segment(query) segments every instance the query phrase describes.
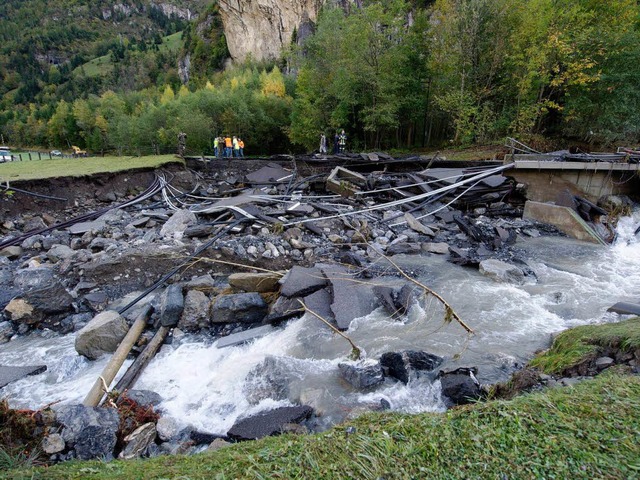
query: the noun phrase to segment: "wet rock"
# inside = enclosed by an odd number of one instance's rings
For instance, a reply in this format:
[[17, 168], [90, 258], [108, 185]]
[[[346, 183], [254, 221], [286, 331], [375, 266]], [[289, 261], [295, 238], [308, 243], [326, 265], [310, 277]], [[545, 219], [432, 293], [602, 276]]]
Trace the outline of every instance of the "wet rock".
[[231, 334], [219, 339], [217, 343], [217, 348], [224, 348], [226, 347], [240, 345], [264, 336], [272, 332], [275, 329], [270, 325], [265, 325], [260, 327], [254, 328]]
[[483, 394], [478, 381], [475, 376], [477, 372], [477, 368], [460, 368], [453, 371], [447, 372], [440, 372], [439, 377], [441, 384], [442, 394], [448, 404], [461, 405], [473, 402], [482, 398]]
[[211, 303], [209, 298], [202, 292], [195, 290], [190, 290], [187, 294], [184, 301], [184, 309], [177, 327], [186, 332], [197, 331], [210, 325], [210, 309]]
[[63, 451], [66, 447], [65, 441], [59, 433], [54, 433], [47, 436], [42, 440], [41, 445], [43, 452], [49, 455], [55, 454]]
[[243, 387], [243, 392], [250, 404], [255, 405], [266, 399], [281, 400], [287, 399], [289, 395], [289, 368], [283, 359], [268, 355], [263, 361], [251, 369], [246, 378]]
[[231, 286], [236, 289], [242, 290], [246, 292], [254, 292], [263, 293], [276, 291], [278, 288], [281, 275], [266, 273], [235, 273], [228, 276], [228, 281]]
[[319, 268], [306, 268], [294, 266], [280, 282], [282, 285], [281, 294], [288, 297], [302, 297], [310, 294], [326, 286], [328, 283], [327, 279]]
[[373, 288], [373, 292], [377, 299], [380, 304], [385, 308], [392, 318], [396, 318], [399, 316], [397, 311], [396, 302], [397, 293], [394, 288], [390, 287], [382, 286], [376, 286]]
[[412, 372], [423, 371], [431, 371], [438, 367], [444, 361], [441, 357], [421, 351], [414, 351], [409, 350], [400, 352], [388, 352], [383, 354], [380, 359], [380, 365], [384, 370], [386, 375], [396, 378], [404, 383], [408, 383]]
[[522, 285], [525, 280], [524, 272], [519, 267], [494, 259], [488, 259], [480, 262], [479, 267], [480, 273], [496, 281], [506, 283], [512, 283]]
[[359, 390], [371, 388], [383, 382], [384, 378], [382, 367], [379, 362], [373, 362], [368, 364], [364, 363], [340, 363], [338, 366], [341, 377], [349, 383], [350, 385]]
[[422, 294], [422, 290], [415, 285], [411, 284], [405, 284], [400, 290], [395, 300], [395, 304], [396, 310], [399, 314], [403, 315], [407, 313], [411, 308], [414, 304], [418, 303], [419, 296]]
[[215, 301], [212, 311], [212, 323], [256, 323], [262, 321], [268, 312], [268, 306], [258, 293], [253, 292], [251, 293], [245, 293], [219, 296]]
[[170, 417], [162, 417], [158, 419], [156, 426], [157, 435], [160, 440], [164, 442], [170, 441], [178, 436], [179, 431], [177, 422], [174, 418]]
[[165, 290], [161, 296], [160, 303], [160, 308], [159, 321], [162, 326], [167, 327], [172, 327], [177, 325], [180, 319], [184, 309], [184, 299], [181, 285], [177, 284], [172, 284]]
[[191, 226], [197, 224], [197, 219], [194, 213], [186, 209], [182, 209], [175, 212], [163, 226], [160, 231], [160, 236], [164, 238], [181, 238], [186, 229]]
[[75, 348], [78, 353], [92, 360], [99, 358], [102, 354], [110, 352], [115, 352], [119, 344], [129, 330], [129, 326], [126, 320], [115, 311], [106, 311], [97, 315], [84, 327], [78, 332], [75, 342]]
[[135, 390], [127, 390], [126, 397], [134, 401], [140, 405], [146, 407], [151, 406], [155, 406], [159, 405], [162, 401], [162, 397], [157, 393], [153, 391], [149, 390]]
[[265, 323], [276, 324], [293, 317], [301, 315], [304, 311], [297, 298], [291, 298], [280, 296], [270, 307], [268, 316], [264, 320]]
[[326, 287], [302, 298], [308, 309], [316, 313], [326, 320], [335, 324], [335, 320], [333, 312], [331, 308], [332, 296], [330, 292]]
[[8, 384], [29, 376], [40, 374], [47, 370], [46, 365], [28, 366], [0, 366], [0, 388], [1, 388]]
[[21, 256], [23, 252], [22, 248], [19, 246], [10, 246], [4, 248], [0, 250], [0, 256], [3, 256], [8, 258], [11, 260], [15, 260], [21, 257]]
[[449, 262], [462, 266], [468, 266], [479, 267], [480, 259], [473, 249], [463, 249], [451, 246], [449, 248]]
[[313, 414], [313, 408], [306, 406], [293, 406], [289, 407], [281, 407], [271, 410], [259, 413], [238, 421], [231, 428], [227, 434], [230, 438], [237, 440], [253, 440], [280, 433], [283, 425], [291, 423], [299, 423], [308, 418]]
[[387, 255], [395, 255], [406, 254], [404, 255], [418, 254], [421, 252], [421, 248], [420, 244], [414, 243], [402, 243], [400, 244], [394, 244], [389, 246], [386, 251]]
[[63, 427], [61, 435], [67, 446], [74, 449], [76, 458], [83, 460], [98, 459], [113, 460], [113, 453], [117, 440], [116, 436], [120, 421], [118, 410], [111, 408], [87, 407], [80, 405], [63, 405], [56, 410], [56, 419]]
[[124, 438], [126, 445], [122, 452], [120, 453], [119, 458], [124, 459], [131, 459], [141, 457], [145, 452], [148, 447], [156, 439], [156, 428], [155, 424], [150, 422], [142, 425]]
[[376, 308], [377, 304], [375, 296], [372, 291], [371, 286], [357, 283], [340, 269], [333, 267], [323, 269], [323, 272], [329, 280], [333, 297], [333, 302], [331, 308], [338, 328], [346, 330], [354, 319], [368, 315]]

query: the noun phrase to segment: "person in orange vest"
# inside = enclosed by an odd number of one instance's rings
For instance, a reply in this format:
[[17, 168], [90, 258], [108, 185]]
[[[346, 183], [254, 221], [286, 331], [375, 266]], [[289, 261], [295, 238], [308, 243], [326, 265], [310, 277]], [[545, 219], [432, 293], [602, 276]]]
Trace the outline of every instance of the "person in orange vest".
[[232, 155], [232, 149], [233, 145], [231, 137], [227, 135], [224, 140], [225, 142], [225, 157], [229, 159]]
[[240, 156], [239, 153], [239, 147], [238, 138], [235, 136], [233, 136], [233, 142], [232, 140], [233, 150], [233, 156], [237, 158]]
[[239, 151], [239, 156], [242, 158], [244, 158], [244, 145], [245, 147], [244, 141], [240, 138], [238, 139]]

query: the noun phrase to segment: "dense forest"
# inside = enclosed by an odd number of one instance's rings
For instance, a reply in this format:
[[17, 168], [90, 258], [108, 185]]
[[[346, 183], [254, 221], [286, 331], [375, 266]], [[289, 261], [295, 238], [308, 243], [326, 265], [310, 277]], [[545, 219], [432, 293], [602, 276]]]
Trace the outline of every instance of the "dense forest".
[[[174, 151], [178, 132], [187, 132], [190, 153], [210, 152], [212, 137], [224, 133], [240, 135], [247, 144], [247, 154], [316, 150], [320, 134], [346, 129], [350, 149], [400, 149], [488, 143], [512, 135], [527, 141], [544, 136], [600, 145], [637, 144], [640, 140], [640, 9], [637, 0], [496, 0], [366, 1], [347, 15], [341, 8], [323, 8], [312, 36], [300, 42], [294, 37], [280, 60], [267, 64], [251, 62], [222, 69], [228, 54], [215, 3], [198, 13], [211, 19], [207, 33], [196, 33], [194, 23], [147, 12], [148, 35], [111, 38], [74, 24], [45, 27], [37, 41], [16, 43], [22, 23], [2, 31], [0, 109], [0, 132], [10, 144], [65, 148], [74, 143], [95, 152], [138, 154]], [[92, 45], [44, 69], [37, 55], [48, 41], [60, 51], [65, 42]], [[191, 63], [189, 78], [179, 76], [178, 61], [188, 55]], [[21, 2], [11, 1], [0, 7], [2, 25], [10, 25], [10, 6]], [[168, 48], [167, 38], [179, 38], [178, 47]], [[105, 63], [100, 68], [95, 59], [101, 57]]]

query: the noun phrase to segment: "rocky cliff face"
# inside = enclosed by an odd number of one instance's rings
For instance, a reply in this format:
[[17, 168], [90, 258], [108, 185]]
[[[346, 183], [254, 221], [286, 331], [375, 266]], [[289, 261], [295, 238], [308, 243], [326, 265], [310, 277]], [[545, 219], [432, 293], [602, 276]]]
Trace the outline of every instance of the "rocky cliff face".
[[341, 6], [348, 9], [351, 4], [360, 1], [348, 0], [219, 0], [219, 6], [230, 55], [234, 61], [243, 61], [250, 55], [253, 59], [258, 60], [277, 58], [281, 54], [283, 48], [291, 42], [294, 31], [307, 30], [308, 26], [316, 21], [319, 11], [323, 4], [328, 3]]

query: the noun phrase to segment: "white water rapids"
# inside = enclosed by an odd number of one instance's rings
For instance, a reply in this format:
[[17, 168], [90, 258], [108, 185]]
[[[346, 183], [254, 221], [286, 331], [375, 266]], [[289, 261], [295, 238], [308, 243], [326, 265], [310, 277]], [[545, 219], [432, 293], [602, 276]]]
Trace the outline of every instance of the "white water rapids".
[[[354, 321], [347, 333], [369, 358], [378, 358], [383, 352], [407, 349], [422, 350], [445, 357], [444, 369], [478, 365], [480, 381], [486, 383], [505, 380], [517, 365], [526, 362], [535, 351], [548, 346], [551, 334], [572, 326], [617, 320], [618, 315], [606, 313], [607, 308], [619, 301], [639, 302], [640, 298], [640, 244], [633, 233], [640, 219], [638, 215], [619, 221], [617, 242], [611, 247], [595, 246], [567, 239], [546, 237], [519, 240], [516, 247], [524, 250], [539, 280], [519, 286], [494, 282], [473, 269], [454, 266], [437, 255], [394, 257], [402, 267], [447, 299], [462, 318], [476, 333], [469, 339], [455, 323], [442, 327], [442, 316], [433, 302], [424, 309], [416, 308], [401, 322], [391, 320], [380, 310]], [[354, 391], [340, 380], [337, 366], [349, 355], [349, 345], [313, 317], [305, 316], [250, 344], [217, 350], [214, 342], [201, 336], [187, 336], [174, 345], [165, 345], [143, 374], [135, 388], [154, 390], [164, 398], [159, 409], [184, 425], [190, 424], [202, 431], [224, 434], [236, 419], [258, 411], [296, 402], [310, 403], [321, 414], [319, 426], [324, 427], [341, 420], [352, 410], [386, 400], [393, 410], [405, 412], [440, 411], [444, 409], [439, 394], [439, 385], [426, 378], [411, 381], [406, 385], [388, 380], [373, 391], [365, 394]], [[45, 373], [20, 380], [0, 389], [0, 396], [8, 398], [13, 407], [38, 408], [51, 402], [80, 403], [107, 362], [107, 357], [91, 362], [77, 355], [74, 349], [74, 335], [60, 336], [45, 332], [17, 339], [0, 346], [0, 365], [48, 365]], [[246, 394], [254, 388], [246, 380], [248, 373], [268, 356], [277, 357], [288, 391], [284, 400], [267, 399], [253, 405]]]

